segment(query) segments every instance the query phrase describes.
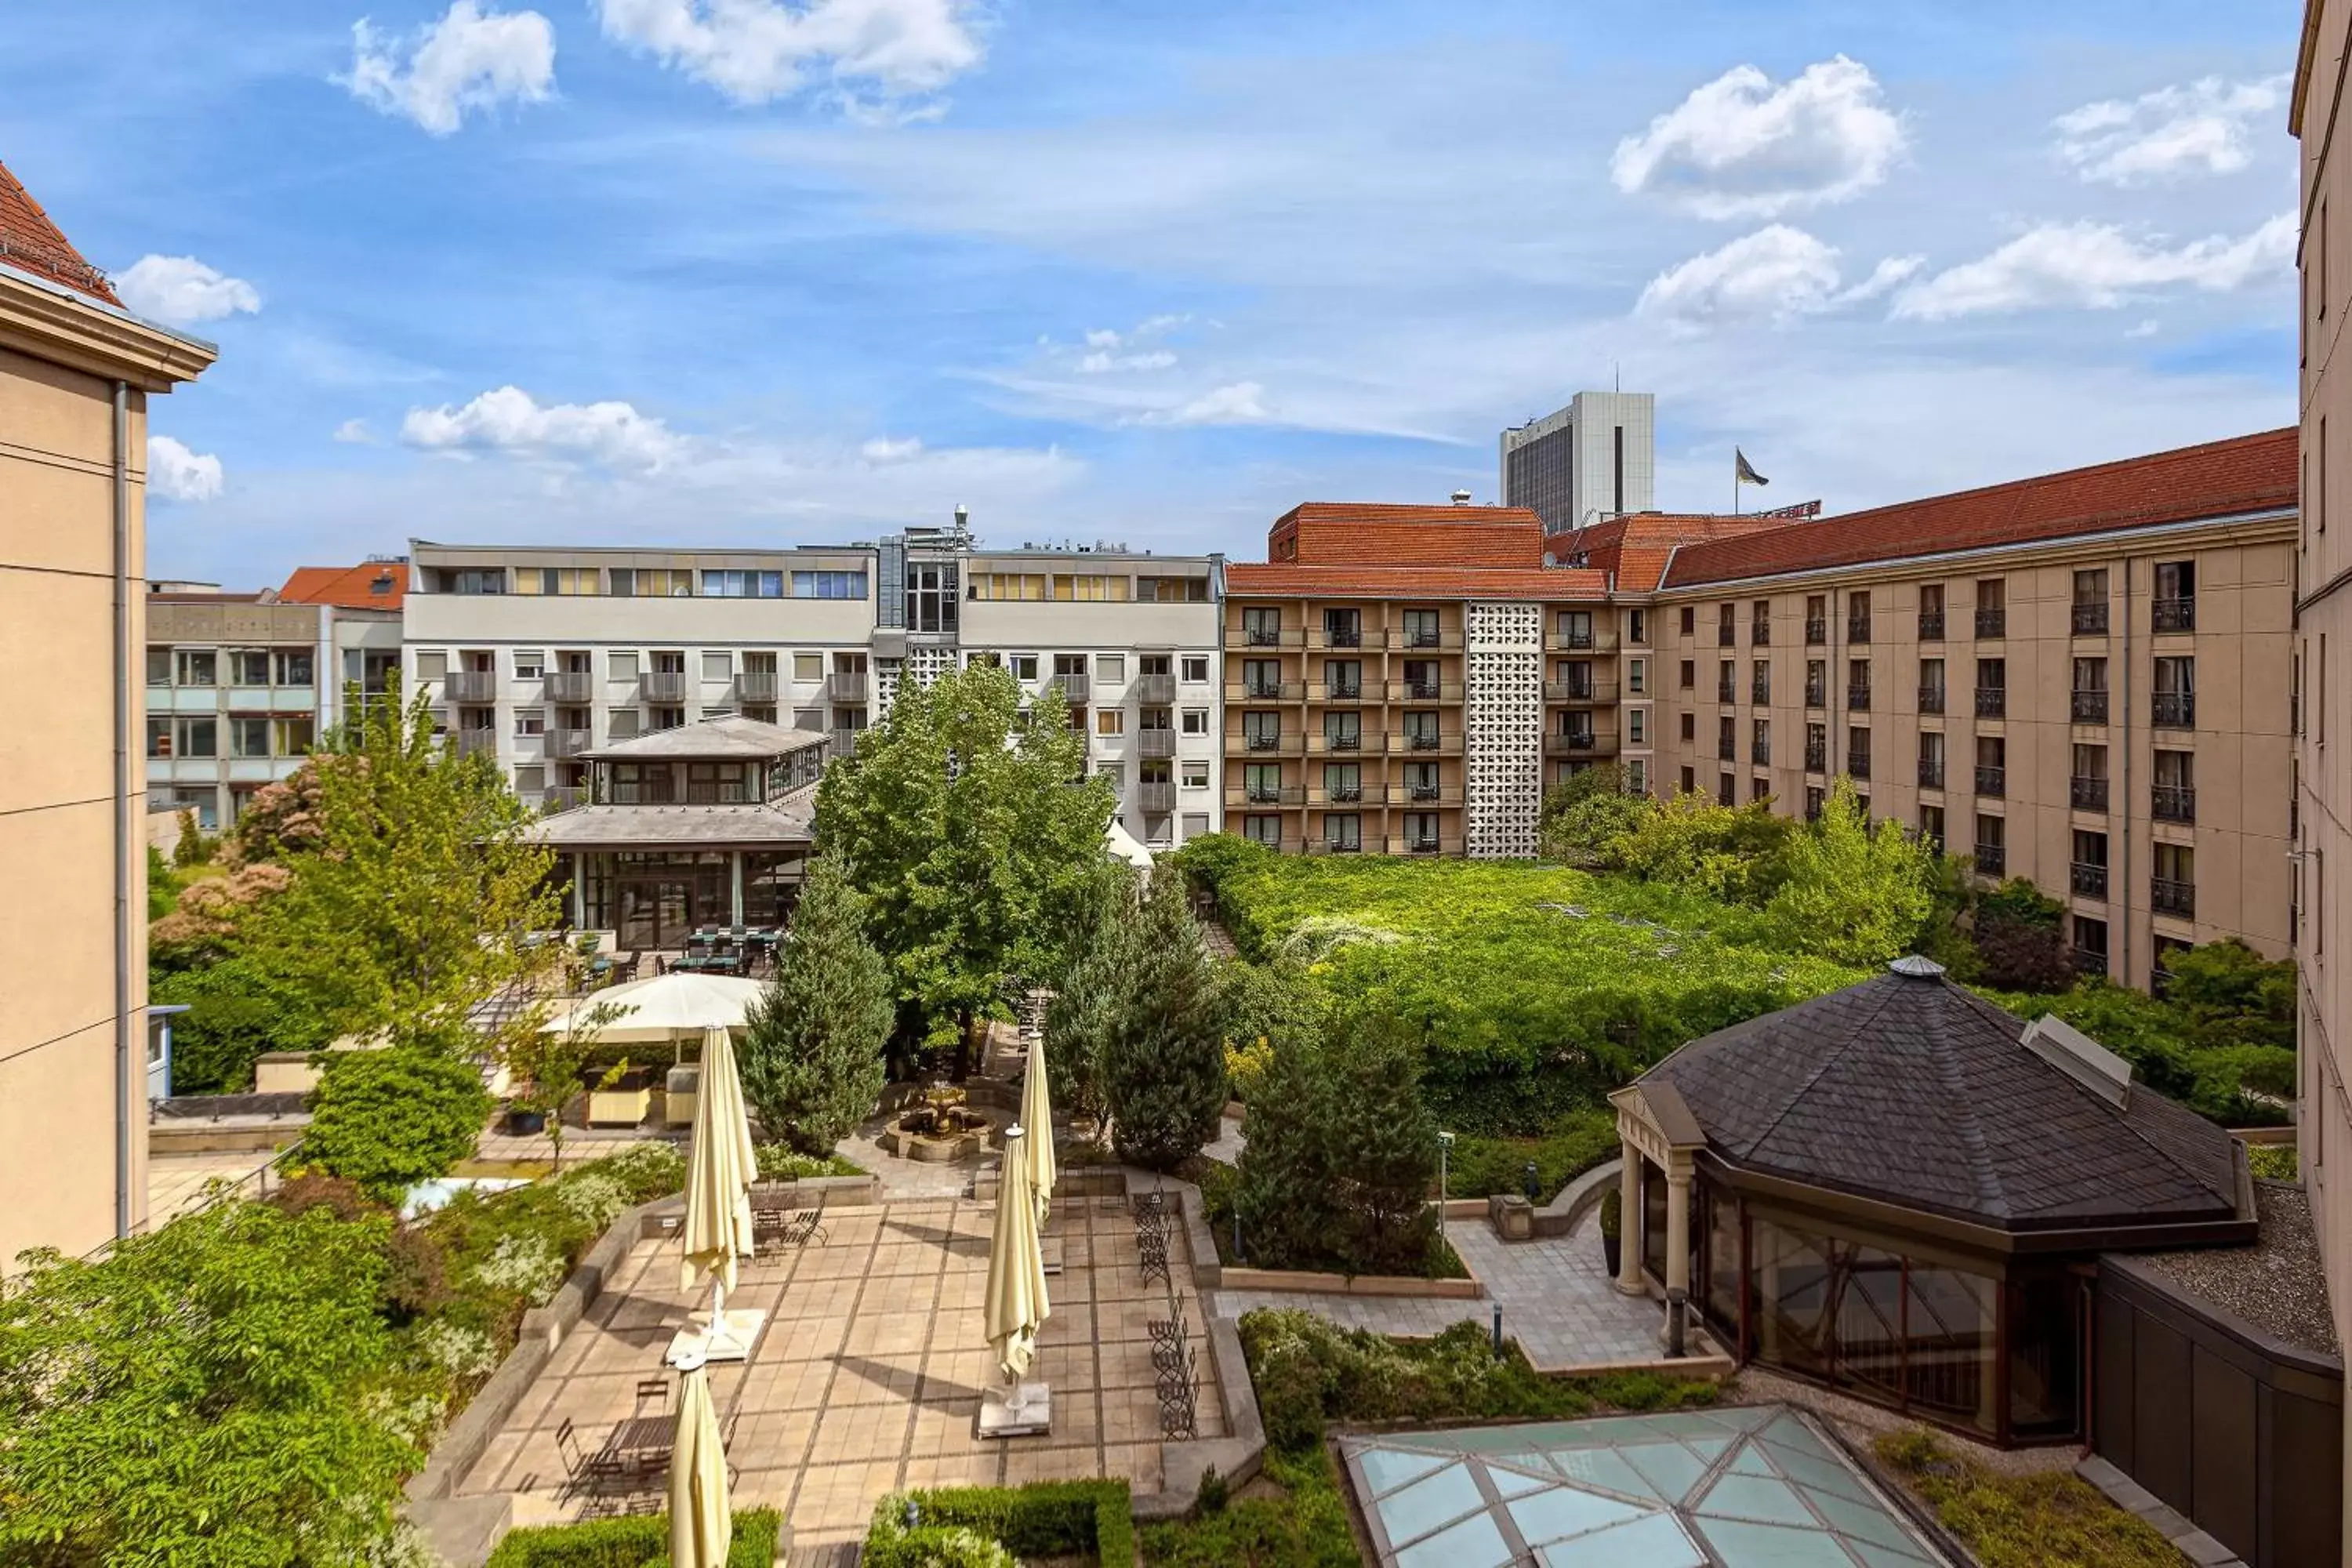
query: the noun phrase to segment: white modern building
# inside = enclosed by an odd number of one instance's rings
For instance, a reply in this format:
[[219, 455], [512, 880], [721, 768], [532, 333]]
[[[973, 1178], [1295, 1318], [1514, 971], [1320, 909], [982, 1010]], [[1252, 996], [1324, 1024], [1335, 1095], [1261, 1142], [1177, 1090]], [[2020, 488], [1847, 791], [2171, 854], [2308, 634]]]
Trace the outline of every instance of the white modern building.
[[877, 542], [764, 551], [675, 551], [411, 544], [403, 626], [404, 679], [433, 693], [436, 717], [460, 746], [494, 754], [525, 798], [575, 805], [586, 791], [586, 754], [639, 735], [729, 715], [827, 735], [840, 751], [883, 714], [903, 675], [925, 683], [960, 664], [985, 658], [1007, 666], [1039, 701], [1062, 701], [1089, 738], [1089, 766], [1119, 783], [1122, 825], [1147, 845], [1168, 847], [1219, 826], [1218, 611], [1223, 562], [1215, 556], [1165, 557], [1109, 548], [981, 550], [959, 519], [955, 528], [912, 528]]
[[1549, 535], [1614, 517], [1654, 510], [1655, 470], [1654, 394], [1587, 391], [1577, 394], [1568, 405], [1540, 418], [1504, 430], [1500, 438], [1500, 482], [1503, 505], [1530, 508], [1538, 513]]

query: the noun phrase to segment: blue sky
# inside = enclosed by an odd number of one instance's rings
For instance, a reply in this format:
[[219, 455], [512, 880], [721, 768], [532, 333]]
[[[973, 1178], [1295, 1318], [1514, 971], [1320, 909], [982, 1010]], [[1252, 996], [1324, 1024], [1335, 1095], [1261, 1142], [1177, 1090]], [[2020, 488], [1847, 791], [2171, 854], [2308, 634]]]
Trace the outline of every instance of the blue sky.
[[1181, 5], [1154, 0], [127, 0], [114, 6], [25, 6], [0, 47], [0, 156], [139, 307], [220, 342], [220, 364], [155, 407], [151, 569], [242, 585], [429, 539], [761, 545], [866, 537], [968, 506], [984, 540], [1102, 539], [1260, 558], [1265, 522], [1300, 499], [1494, 500], [1496, 430], [1612, 379], [1659, 395], [1661, 505], [1724, 508], [1734, 442], [1775, 482], [1750, 498], [1851, 508], [2292, 422], [2295, 149], [2284, 126], [2299, 10], [2292, 2], [2069, 4]]

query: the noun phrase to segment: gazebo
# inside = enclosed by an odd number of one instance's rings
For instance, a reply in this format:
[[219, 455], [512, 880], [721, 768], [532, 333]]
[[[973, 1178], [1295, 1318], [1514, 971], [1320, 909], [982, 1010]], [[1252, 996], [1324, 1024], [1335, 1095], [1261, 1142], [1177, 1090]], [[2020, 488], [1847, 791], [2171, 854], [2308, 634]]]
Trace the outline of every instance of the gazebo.
[[1620, 1289], [1633, 1294], [1678, 1292], [1730, 1353], [2003, 1445], [2075, 1438], [2083, 1432], [2090, 1294], [2099, 1254], [2252, 1242], [2258, 1227], [2245, 1160], [2228, 1132], [2137, 1083], [2123, 1060], [2053, 1016], [2028, 1025], [1946, 980], [1939, 965], [1914, 956], [1865, 983], [1691, 1041], [1613, 1096], [1624, 1156]]

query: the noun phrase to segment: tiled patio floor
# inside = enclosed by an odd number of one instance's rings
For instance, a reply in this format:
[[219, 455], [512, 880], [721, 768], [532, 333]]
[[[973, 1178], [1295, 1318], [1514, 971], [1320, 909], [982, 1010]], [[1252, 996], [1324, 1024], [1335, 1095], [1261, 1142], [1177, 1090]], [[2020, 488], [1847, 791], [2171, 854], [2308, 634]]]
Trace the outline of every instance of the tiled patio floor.
[[[730, 1305], [767, 1309], [771, 1322], [750, 1363], [712, 1369], [721, 1423], [736, 1422], [730, 1452], [738, 1504], [785, 1510], [798, 1546], [861, 1539], [876, 1500], [896, 1488], [1122, 1476], [1145, 1493], [1160, 1488], [1159, 1415], [1146, 1321], [1167, 1312], [1168, 1286], [1140, 1279], [1133, 1222], [1123, 1200], [1070, 1200], [1055, 1206], [1046, 1234], [1063, 1238], [1066, 1272], [1048, 1280], [1053, 1305], [1034, 1368], [1054, 1388], [1055, 1429], [1048, 1436], [982, 1443], [974, 1433], [981, 1393], [995, 1375], [980, 1321], [993, 1205], [964, 1201], [908, 1201], [827, 1215], [828, 1240], [747, 1265]], [[662, 1355], [689, 1301], [678, 1285], [675, 1243], [641, 1243], [588, 1317], [570, 1336], [459, 1489], [465, 1493], [514, 1492], [518, 1524], [578, 1517], [590, 1510], [568, 1496], [556, 1429], [568, 1417], [591, 1450], [633, 1409], [635, 1383], [663, 1373]], [[1170, 1258], [1196, 1334], [1203, 1317], [1178, 1228]], [[1202, 1438], [1223, 1436], [1217, 1390], [1204, 1385], [1197, 1401]]]
[[147, 1194], [150, 1228], [158, 1227], [171, 1218], [197, 1205], [206, 1197], [212, 1183], [217, 1180], [235, 1182], [248, 1177], [273, 1159], [273, 1152], [248, 1150], [151, 1156], [148, 1164]]

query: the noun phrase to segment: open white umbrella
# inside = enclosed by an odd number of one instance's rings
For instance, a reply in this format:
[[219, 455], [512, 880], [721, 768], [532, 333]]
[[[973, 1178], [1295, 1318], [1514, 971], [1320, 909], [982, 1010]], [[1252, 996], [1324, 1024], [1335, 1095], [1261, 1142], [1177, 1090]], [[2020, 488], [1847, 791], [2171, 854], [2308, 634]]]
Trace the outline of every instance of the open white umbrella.
[[726, 1458], [705, 1364], [698, 1359], [682, 1365], [677, 1422], [669, 1474], [670, 1563], [674, 1568], [724, 1568], [731, 1547], [732, 1529]]
[[698, 1089], [688, 1165], [681, 1240], [681, 1289], [693, 1289], [707, 1276], [712, 1287], [711, 1327], [705, 1356], [739, 1359], [749, 1352], [748, 1341], [725, 1316], [724, 1298], [736, 1284], [738, 1258], [754, 1253], [754, 1237], [749, 1188], [756, 1174], [756, 1160], [730, 1033], [724, 1026], [713, 1025], [705, 1030]]
[[1037, 1333], [1050, 1313], [1039, 1238], [1037, 1209], [1029, 1181], [1024, 1135], [1017, 1123], [1008, 1128], [983, 1304], [983, 1333], [1008, 1384], [1018, 1384], [1032, 1363]]
[[1057, 1165], [1052, 1131], [1051, 1107], [1045, 1043], [1041, 1037], [1031, 1044], [1026, 1063], [1020, 1111], [1021, 1125], [1028, 1131], [1023, 1142], [1029, 1183], [1034, 1196], [1039, 1226], [1048, 1218], [1052, 1192], [1057, 1178]]
[[570, 1026], [571, 1015], [602, 1005], [620, 1009], [613, 1018], [595, 1031], [598, 1042], [621, 1044], [662, 1043], [718, 1025], [735, 1029], [744, 1026], [747, 1007], [764, 990], [761, 983], [730, 976], [678, 973], [627, 983], [589, 994], [552, 1015], [541, 1029], [557, 1033]]

